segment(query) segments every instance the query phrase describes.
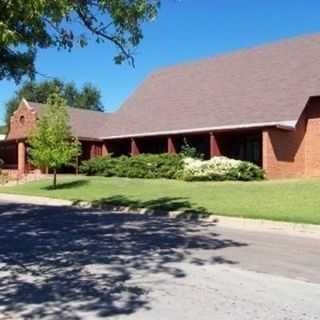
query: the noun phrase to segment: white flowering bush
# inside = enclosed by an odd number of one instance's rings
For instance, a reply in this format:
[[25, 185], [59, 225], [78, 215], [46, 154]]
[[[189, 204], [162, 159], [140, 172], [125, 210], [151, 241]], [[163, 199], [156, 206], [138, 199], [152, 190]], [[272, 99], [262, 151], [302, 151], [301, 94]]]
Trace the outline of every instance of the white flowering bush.
[[213, 181], [234, 180], [249, 181], [256, 180], [260, 180], [264, 179], [264, 171], [258, 166], [254, 164], [249, 162], [231, 159], [224, 157], [214, 157], [211, 159], [206, 161], [197, 159], [189, 158], [185, 158], [183, 161], [183, 168], [180, 176], [183, 180], [188, 181]]

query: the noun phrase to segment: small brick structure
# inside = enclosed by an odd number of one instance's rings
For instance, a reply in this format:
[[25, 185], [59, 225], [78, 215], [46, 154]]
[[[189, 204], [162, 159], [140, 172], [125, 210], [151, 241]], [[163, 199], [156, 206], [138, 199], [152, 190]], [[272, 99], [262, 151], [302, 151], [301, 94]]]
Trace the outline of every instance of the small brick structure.
[[[25, 179], [25, 175], [32, 173], [31, 176], [38, 175], [42, 172], [45, 173], [45, 169], [41, 170], [37, 168], [33, 168], [28, 161], [27, 148], [27, 138], [34, 127], [35, 126], [39, 116], [39, 112], [34, 108], [24, 99], [23, 99], [14, 113], [11, 118], [8, 133], [5, 140], [0, 141], [0, 158], [4, 160], [4, 166], [2, 170], [10, 179]], [[83, 139], [79, 141], [82, 143], [82, 154], [79, 160], [86, 160], [99, 155], [102, 155], [102, 142], [98, 141], [95, 139]]]
[[15, 140], [24, 139], [27, 137], [34, 126], [37, 120], [37, 112], [33, 109], [29, 107], [25, 100], [22, 100], [19, 106], [12, 116], [10, 120], [10, 125], [6, 139], [9, 140]]

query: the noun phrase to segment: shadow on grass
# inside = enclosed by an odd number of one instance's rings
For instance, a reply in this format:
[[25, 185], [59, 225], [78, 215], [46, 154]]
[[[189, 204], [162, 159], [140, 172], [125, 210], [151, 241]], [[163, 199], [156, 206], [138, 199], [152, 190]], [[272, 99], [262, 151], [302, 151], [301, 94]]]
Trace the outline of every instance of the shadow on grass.
[[[206, 224], [182, 219], [169, 219], [162, 217], [132, 214], [118, 214], [99, 211], [101, 210], [10, 204], [0, 204], [0, 314], [9, 318], [20, 317], [24, 319], [80, 319], [113, 317], [117, 315], [130, 314], [140, 309], [149, 307], [149, 295], [142, 281], [149, 275], [157, 276], [159, 274], [174, 278], [186, 277], [184, 266], [187, 262], [195, 266], [218, 264], [234, 264], [238, 262], [223, 258], [223, 249], [232, 247], [239, 248], [248, 244], [223, 237], [214, 231], [214, 224], [209, 230]], [[181, 199], [161, 199], [161, 208], [164, 201], [172, 208], [182, 206]], [[208, 253], [200, 258], [195, 255], [198, 250]], [[148, 203], [152, 207], [158, 207], [158, 201]], [[156, 283], [151, 289], [156, 288]]]
[[100, 199], [92, 202], [93, 208], [100, 208], [117, 211], [119, 209], [126, 209], [128, 208], [134, 211], [138, 209], [145, 209], [146, 214], [150, 214], [158, 216], [167, 216], [171, 212], [178, 212], [178, 217], [196, 219], [200, 217], [206, 217], [210, 215], [206, 208], [194, 205], [186, 198], [182, 197], [162, 197], [150, 200], [145, 201], [141, 200], [136, 200], [126, 197], [122, 195], [116, 195], [114, 196]]
[[76, 189], [76, 188], [88, 185], [90, 182], [89, 180], [83, 179], [82, 180], [78, 180], [67, 182], [59, 183], [59, 181], [55, 189], [52, 185], [51, 185], [43, 187], [42, 189], [45, 190], [61, 190]]

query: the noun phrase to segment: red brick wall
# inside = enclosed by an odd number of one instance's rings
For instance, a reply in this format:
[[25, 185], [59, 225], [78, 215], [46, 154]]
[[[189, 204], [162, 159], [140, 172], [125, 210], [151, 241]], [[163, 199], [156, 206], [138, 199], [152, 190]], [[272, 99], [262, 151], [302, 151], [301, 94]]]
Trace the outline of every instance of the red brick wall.
[[16, 110], [11, 118], [9, 131], [7, 137], [7, 139], [15, 139], [24, 138], [28, 136], [36, 121], [37, 117], [37, 115], [35, 111], [27, 106], [24, 101], [22, 101], [19, 106], [17, 110]]
[[263, 132], [263, 167], [266, 171], [268, 178], [282, 178], [300, 176], [304, 174], [305, 164], [305, 154], [304, 139], [306, 123], [304, 115], [300, 120], [295, 131], [288, 131], [275, 128], [267, 129]]
[[266, 171], [268, 178], [282, 178], [308, 176], [320, 176], [320, 99], [311, 99], [300, 120], [295, 131], [289, 131], [273, 128], [264, 130], [263, 135], [263, 166]]
[[306, 131], [305, 142], [305, 176], [320, 176], [320, 99], [313, 99], [312, 102], [305, 112], [308, 118], [308, 122]]

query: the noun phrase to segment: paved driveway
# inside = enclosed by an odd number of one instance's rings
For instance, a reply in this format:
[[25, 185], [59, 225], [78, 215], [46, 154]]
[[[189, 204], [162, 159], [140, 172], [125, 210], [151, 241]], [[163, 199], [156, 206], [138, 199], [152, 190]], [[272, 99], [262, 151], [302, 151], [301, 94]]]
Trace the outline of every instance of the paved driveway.
[[217, 225], [156, 217], [102, 213], [94, 210], [2, 203], [0, 205], [0, 319], [100, 319], [104, 318], [121, 319], [145, 319], [160, 320], [179, 319], [183, 320], [222, 319], [274, 319], [320, 319], [320, 240], [316, 239], [224, 228]]

